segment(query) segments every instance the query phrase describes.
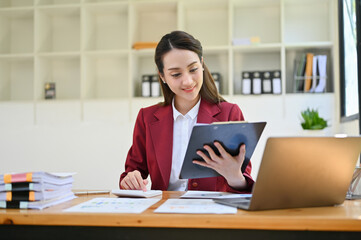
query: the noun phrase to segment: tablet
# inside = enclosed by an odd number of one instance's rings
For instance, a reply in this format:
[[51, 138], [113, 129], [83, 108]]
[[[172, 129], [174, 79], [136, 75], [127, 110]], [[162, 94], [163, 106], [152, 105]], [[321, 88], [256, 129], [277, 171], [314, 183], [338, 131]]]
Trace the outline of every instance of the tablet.
[[212, 169], [195, 164], [191, 161], [196, 160], [204, 161], [200, 156], [196, 154], [197, 150], [201, 150], [208, 156], [209, 156], [208, 152], [202, 147], [205, 145], [209, 145], [219, 156], [219, 153], [213, 143], [216, 141], [220, 142], [227, 152], [234, 156], [239, 155], [239, 149], [242, 144], [245, 144], [246, 148], [246, 154], [244, 162], [241, 168], [242, 172], [244, 172], [256, 147], [262, 133], [266, 125], [266, 122], [216, 122], [218, 123], [206, 124], [196, 124], [193, 128], [186, 152], [182, 167], [180, 174], [180, 179], [201, 178], [220, 176], [217, 172]]

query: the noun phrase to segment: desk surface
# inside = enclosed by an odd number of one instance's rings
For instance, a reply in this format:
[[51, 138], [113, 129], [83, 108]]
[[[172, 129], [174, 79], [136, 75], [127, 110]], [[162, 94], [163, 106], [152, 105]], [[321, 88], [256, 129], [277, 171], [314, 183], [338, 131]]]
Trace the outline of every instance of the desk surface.
[[102, 195], [93, 195], [81, 196], [73, 200], [42, 210], [0, 209], [0, 224], [21, 225], [60, 226], [95, 226], [104, 227], [108, 226], [127, 227], [175, 228], [190, 228], [239, 229], [262, 230], [293, 230], [330, 231], [356, 231], [361, 232], [361, 200], [346, 201], [341, 205], [333, 207], [304, 208], [296, 209], [274, 210], [249, 212], [249, 211], [238, 210], [237, 214], [233, 215], [193, 214], [162, 214], [152, 212], [168, 198], [178, 198], [185, 192], [163, 192], [163, 196], [162, 200], [140, 214], [87, 213], [68, 213], [62, 211], [65, 209], [96, 197], [116, 197], [112, 194]]

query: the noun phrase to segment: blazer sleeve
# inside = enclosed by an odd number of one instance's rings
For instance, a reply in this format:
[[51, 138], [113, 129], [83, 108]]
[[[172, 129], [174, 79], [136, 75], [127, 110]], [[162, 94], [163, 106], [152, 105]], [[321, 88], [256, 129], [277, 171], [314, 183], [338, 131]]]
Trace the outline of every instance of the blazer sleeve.
[[147, 167], [146, 154], [146, 129], [143, 114], [143, 109], [141, 109], [138, 114], [135, 124], [133, 135], [133, 142], [131, 147], [128, 153], [125, 164], [125, 171], [120, 176], [119, 187], [122, 188], [120, 184], [124, 177], [130, 172], [137, 170], [141, 173], [143, 179], [147, 179], [149, 172]]

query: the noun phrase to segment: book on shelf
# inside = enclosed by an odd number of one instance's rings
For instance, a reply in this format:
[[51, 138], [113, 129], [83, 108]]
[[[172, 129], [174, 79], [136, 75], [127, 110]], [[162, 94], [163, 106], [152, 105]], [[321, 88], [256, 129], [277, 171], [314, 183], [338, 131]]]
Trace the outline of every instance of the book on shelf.
[[309, 91], [310, 93], [315, 92], [315, 90], [317, 83], [317, 76], [319, 75], [318, 73], [318, 69], [317, 65], [318, 59], [319, 56], [315, 55], [313, 56], [312, 73], [312, 85], [310, 90]]
[[159, 42], [135, 42], [133, 45], [133, 49], [137, 50], [144, 49], [155, 49], [158, 43]]
[[311, 88], [312, 80], [312, 72], [313, 60], [314, 54], [310, 53], [307, 53], [306, 56], [306, 60], [305, 75], [304, 92], [309, 92]]
[[326, 80], [327, 76], [326, 75], [327, 55], [317, 55], [313, 53], [304, 53], [295, 61], [294, 74], [294, 91], [299, 92], [318, 93], [326, 91]]
[[27, 208], [42, 209], [49, 206], [75, 198], [75, 196], [72, 191], [73, 175], [75, 173], [60, 173], [38, 172], [27, 172], [21, 173], [0, 174], [0, 208]]
[[327, 55], [319, 55], [318, 58], [318, 65], [317, 63], [319, 75], [319, 80], [315, 88], [314, 92], [318, 93], [323, 92], [325, 92], [326, 88], [326, 82], [327, 74], [326, 76], [327, 60]]
[[302, 53], [304, 54], [301, 54], [297, 62], [297, 60], [296, 59], [295, 68], [295, 92], [303, 92], [304, 88], [304, 77], [306, 62], [306, 54]]

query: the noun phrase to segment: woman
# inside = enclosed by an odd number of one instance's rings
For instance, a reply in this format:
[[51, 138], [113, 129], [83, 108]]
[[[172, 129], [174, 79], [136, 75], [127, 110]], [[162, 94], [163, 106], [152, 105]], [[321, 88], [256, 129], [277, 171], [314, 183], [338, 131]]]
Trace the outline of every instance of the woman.
[[253, 181], [250, 175], [251, 171], [251, 164], [249, 163], [244, 173], [240, 171], [245, 155], [245, 146], [241, 145], [239, 155], [234, 157], [228, 154], [218, 142], [213, 143], [222, 155], [217, 156], [211, 148], [207, 145], [203, 148], [208, 151], [210, 158], [200, 151], [196, 153], [206, 161], [194, 161], [195, 164], [211, 168], [218, 172], [222, 176], [218, 177], [183, 180], [179, 176], [192, 128], [195, 123], [209, 123], [221, 121], [239, 121], [244, 120], [242, 112], [237, 105], [228, 103], [219, 95], [213, 79], [203, 60], [202, 46], [199, 41], [187, 33], [180, 31], [174, 31], [162, 37], [155, 50], [155, 62], [157, 66], [160, 83], [164, 97], [164, 102], [142, 109], [139, 112], [134, 129], [133, 144], [129, 151], [125, 165], [125, 172], [121, 174], [119, 184], [121, 189], [141, 189], [146, 191], [147, 179], [149, 174], [152, 184], [151, 189], [174, 191], [194, 190], [240, 192], [251, 192]]

